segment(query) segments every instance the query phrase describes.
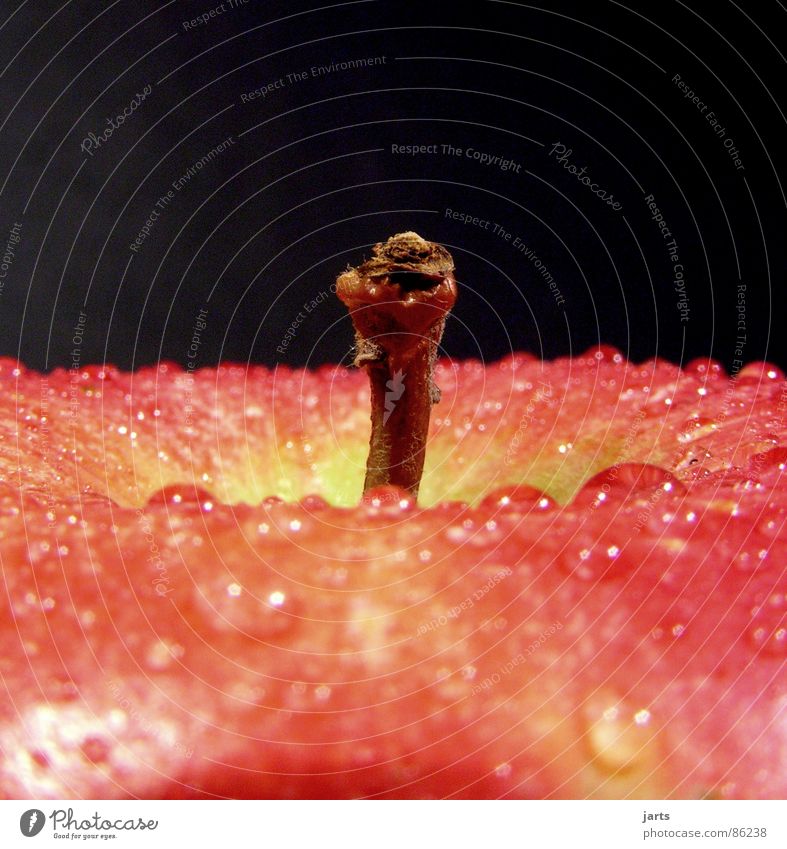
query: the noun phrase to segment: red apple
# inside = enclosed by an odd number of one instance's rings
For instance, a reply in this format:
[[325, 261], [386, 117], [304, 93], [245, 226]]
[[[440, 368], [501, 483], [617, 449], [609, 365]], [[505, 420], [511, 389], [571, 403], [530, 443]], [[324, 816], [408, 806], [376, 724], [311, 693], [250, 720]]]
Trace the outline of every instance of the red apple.
[[127, 374], [105, 366], [42, 376], [4, 359], [0, 364], [0, 542], [3, 579], [0, 795], [37, 798], [186, 797], [785, 797], [787, 768], [784, 486], [787, 385], [775, 367], [752, 364], [731, 380], [717, 364], [629, 364], [618, 352], [603, 350], [548, 363], [520, 354], [493, 365], [440, 362], [435, 373], [444, 397], [434, 410], [418, 506], [401, 489], [378, 489], [359, 503], [369, 433], [366, 376], [327, 366], [314, 372], [228, 366], [188, 373], [168, 364]]

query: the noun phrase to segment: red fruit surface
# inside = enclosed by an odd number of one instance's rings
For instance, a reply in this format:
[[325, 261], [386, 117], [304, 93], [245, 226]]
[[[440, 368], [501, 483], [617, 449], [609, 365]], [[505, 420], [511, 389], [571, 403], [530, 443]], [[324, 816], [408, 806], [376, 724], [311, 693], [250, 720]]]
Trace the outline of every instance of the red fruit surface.
[[632, 364], [608, 348], [548, 363], [520, 354], [492, 365], [441, 362], [436, 376], [444, 398], [435, 408], [419, 505], [402, 491], [382, 488], [359, 502], [368, 438], [368, 393], [365, 374], [327, 367], [311, 372], [228, 366], [189, 373], [167, 364], [126, 375], [108, 367], [41, 375], [0, 360], [0, 554], [2, 558], [0, 796], [44, 798], [294, 797], [783, 798], [787, 792], [787, 621], [785, 617], [787, 389], [782, 373], [766, 364], [748, 366], [732, 380], [713, 362]]

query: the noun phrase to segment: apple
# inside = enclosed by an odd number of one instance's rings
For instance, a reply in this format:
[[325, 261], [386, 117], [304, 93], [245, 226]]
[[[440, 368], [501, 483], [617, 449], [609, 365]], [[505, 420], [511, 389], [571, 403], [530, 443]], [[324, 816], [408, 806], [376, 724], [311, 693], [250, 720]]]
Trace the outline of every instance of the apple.
[[787, 383], [776, 367], [751, 363], [732, 379], [713, 361], [629, 363], [618, 351], [602, 348], [548, 363], [521, 353], [493, 363], [437, 361], [434, 369], [443, 400], [433, 409], [419, 498], [395, 486], [373, 487], [359, 503], [367, 451], [369, 387], [364, 373], [330, 366], [311, 371], [226, 365], [187, 372], [167, 362], [129, 374], [105, 365], [43, 375], [0, 360], [0, 553], [2, 557], [0, 795], [12, 798], [242, 797], [783, 798], [787, 792], [785, 561], [785, 488]]

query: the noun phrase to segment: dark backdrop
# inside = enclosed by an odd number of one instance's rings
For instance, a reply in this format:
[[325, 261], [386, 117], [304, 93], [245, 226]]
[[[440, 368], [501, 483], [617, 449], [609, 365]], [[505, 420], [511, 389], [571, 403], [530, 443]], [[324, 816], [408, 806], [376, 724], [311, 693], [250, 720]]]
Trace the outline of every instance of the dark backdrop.
[[[297, 365], [347, 360], [352, 339], [349, 319], [329, 288], [338, 272], [368, 255], [372, 243], [410, 228], [451, 248], [463, 290], [443, 341], [447, 355], [494, 359], [514, 347], [553, 357], [582, 351], [599, 342], [617, 346], [633, 359], [716, 357], [733, 371], [754, 358], [786, 364], [783, 322], [773, 303], [784, 287], [786, 221], [784, 188], [786, 11], [776, 0], [752, 4], [683, 2], [469, 2], [463, 12], [443, 3], [348, 2], [106, 2], [3, 2], [0, 23], [0, 242], [4, 256], [0, 280], [1, 351], [39, 369], [108, 360], [128, 369], [164, 359], [207, 366], [223, 359]], [[415, 154], [398, 149], [416, 145], [428, 148]]]

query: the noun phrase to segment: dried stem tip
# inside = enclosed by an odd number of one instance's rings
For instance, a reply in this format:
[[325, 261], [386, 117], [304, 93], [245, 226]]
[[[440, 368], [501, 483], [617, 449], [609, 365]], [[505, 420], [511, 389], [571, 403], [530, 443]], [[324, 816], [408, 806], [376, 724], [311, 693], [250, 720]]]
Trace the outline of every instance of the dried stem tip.
[[376, 245], [372, 257], [357, 268], [351, 268], [337, 278], [337, 294], [350, 311], [356, 334], [356, 365], [366, 367], [370, 378], [372, 430], [364, 491], [383, 484], [396, 484], [417, 495], [423, 469], [431, 405], [439, 400], [440, 393], [433, 381], [433, 369], [447, 314], [455, 303], [457, 294], [453, 260], [449, 252], [440, 245], [426, 241], [414, 232], [404, 232]]

